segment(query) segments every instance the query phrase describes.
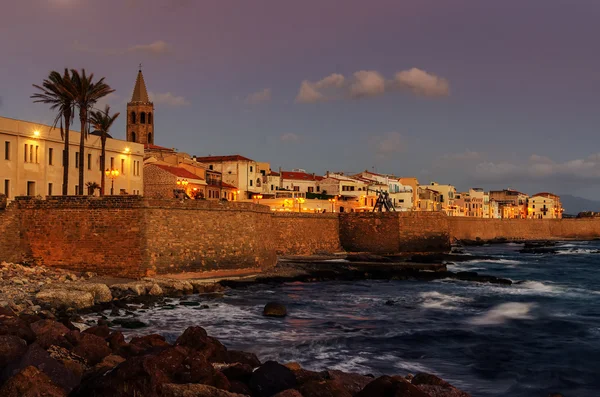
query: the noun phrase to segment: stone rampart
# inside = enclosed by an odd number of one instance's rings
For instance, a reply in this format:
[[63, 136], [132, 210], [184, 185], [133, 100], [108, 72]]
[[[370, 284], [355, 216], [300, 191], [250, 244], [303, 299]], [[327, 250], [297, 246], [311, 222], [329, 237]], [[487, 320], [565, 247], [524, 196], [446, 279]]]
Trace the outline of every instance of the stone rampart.
[[529, 219], [482, 219], [459, 217], [447, 217], [451, 239], [467, 239], [474, 240], [478, 238], [485, 240], [489, 240], [497, 238], [505, 238], [509, 240], [545, 240], [578, 239], [586, 240], [600, 237], [600, 219], [593, 218], [549, 220]]
[[276, 249], [278, 255], [309, 255], [325, 253], [331, 253], [341, 251], [339, 227], [340, 227], [338, 214], [331, 213], [321, 214], [306, 214], [273, 212], [272, 216], [272, 228], [275, 238], [272, 244]]

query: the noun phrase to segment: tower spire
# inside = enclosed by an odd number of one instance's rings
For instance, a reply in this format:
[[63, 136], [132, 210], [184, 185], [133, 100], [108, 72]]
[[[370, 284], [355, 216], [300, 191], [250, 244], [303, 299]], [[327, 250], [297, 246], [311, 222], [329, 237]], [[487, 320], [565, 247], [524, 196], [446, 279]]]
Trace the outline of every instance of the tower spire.
[[140, 68], [137, 77], [132, 97], [131, 102], [135, 102], [148, 103], [150, 102], [147, 91], [144, 79], [141, 68], [142, 65], [140, 64]]

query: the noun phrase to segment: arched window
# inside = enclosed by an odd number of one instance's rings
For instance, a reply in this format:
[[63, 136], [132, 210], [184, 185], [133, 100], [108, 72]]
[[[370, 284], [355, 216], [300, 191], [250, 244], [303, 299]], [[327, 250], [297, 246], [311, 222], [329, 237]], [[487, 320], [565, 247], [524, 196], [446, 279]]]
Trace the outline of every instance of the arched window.
[[152, 124], [152, 113], [148, 113], [148, 124]]
[[149, 144], [153, 144], [153, 136], [151, 132], [149, 132], [148, 135], [148, 142]]
[[145, 124], [146, 122], [146, 116], [145, 112], [141, 112], [140, 115], [140, 122], [141, 124]]
[[131, 134], [131, 140], [132, 142], [136, 142], [136, 133], [132, 131]]
[[256, 181], [256, 185], [257, 187], [261, 187], [261, 180], [259, 177]]
[[136, 124], [136, 114], [133, 110], [131, 113], [131, 122], [132, 124]]

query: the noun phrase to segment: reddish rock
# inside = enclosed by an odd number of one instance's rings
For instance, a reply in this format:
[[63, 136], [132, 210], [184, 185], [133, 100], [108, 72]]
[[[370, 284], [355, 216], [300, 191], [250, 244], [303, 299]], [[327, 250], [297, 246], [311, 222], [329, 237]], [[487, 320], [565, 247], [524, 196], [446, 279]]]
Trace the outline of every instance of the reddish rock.
[[253, 372], [253, 367], [246, 364], [237, 363], [226, 366], [220, 370], [227, 378], [230, 382], [235, 381], [240, 381], [245, 383], [249, 382]]
[[248, 396], [252, 395], [252, 391], [251, 390], [247, 384], [239, 381], [232, 381], [234, 382], [230, 382], [230, 386], [229, 391], [233, 393], [236, 393]]
[[63, 389], [68, 393], [80, 383], [80, 377], [78, 376], [59, 362], [50, 356], [48, 352], [42, 348], [36, 343], [29, 345], [25, 354], [16, 362], [6, 367], [0, 383], [4, 380], [15, 375], [26, 367], [32, 366], [37, 368], [50, 378], [54, 383]]
[[326, 372], [317, 372], [304, 369], [294, 370], [293, 372], [296, 378], [298, 385], [311, 381], [324, 381], [328, 379]]
[[5, 397], [66, 397], [67, 393], [53, 382], [48, 376], [41, 372], [36, 368], [32, 366], [28, 366], [7, 381], [0, 389], [0, 396]]
[[370, 383], [374, 380], [373, 378], [354, 373], [346, 373], [341, 371], [335, 370], [329, 370], [325, 372], [329, 380], [335, 381], [343, 385], [348, 392], [353, 395], [357, 393], [363, 389], [366, 385]]
[[[176, 375], [179, 383], [199, 383], [214, 386], [222, 389], [229, 390], [230, 386], [230, 382], [224, 374], [216, 370], [207, 360], [203, 355], [195, 354], [190, 354], [184, 361], [183, 365], [184, 370]], [[184, 349], [181, 345], [178, 349]]]
[[106, 357], [112, 353], [112, 352], [107, 343], [103, 338], [92, 334], [82, 333], [79, 343], [73, 350], [73, 353], [84, 358], [90, 366], [98, 364]]
[[253, 368], [253, 369], [259, 367], [261, 364], [261, 362], [255, 354], [236, 350], [228, 350], [226, 354], [226, 360], [225, 362], [233, 364], [234, 363], [238, 363], [245, 364]]
[[111, 334], [111, 332], [107, 325], [101, 325], [103, 326], [97, 325], [99, 326], [94, 326], [87, 329], [83, 331], [84, 332], [82, 333], [95, 335], [105, 339]]
[[156, 334], [147, 335], [142, 337], [133, 337], [129, 344], [133, 346], [139, 347], [145, 351], [149, 351], [155, 348], [166, 348], [171, 346], [165, 339], [162, 335]]
[[43, 319], [39, 316], [31, 314], [22, 314], [18, 316], [20, 317], [19, 318], [25, 321], [26, 323], [31, 324], [39, 321]]
[[111, 354], [103, 359], [102, 361], [89, 370], [85, 377], [88, 377], [97, 374], [102, 375], [111, 370], [117, 366], [125, 361], [125, 358], [120, 356]]
[[297, 371], [302, 369], [301, 365], [299, 363], [295, 362], [290, 362], [283, 365], [287, 366], [286, 367], [293, 371]]
[[303, 395], [297, 390], [293, 389], [290, 389], [283, 391], [273, 396], [274, 397], [303, 397]]
[[269, 397], [287, 389], [294, 389], [297, 383], [296, 377], [292, 371], [286, 367], [274, 361], [268, 361], [254, 371], [249, 383], [249, 385], [254, 394], [259, 397]]
[[41, 320], [34, 323], [30, 324], [30, 328], [36, 334], [36, 343], [46, 349], [53, 345], [59, 346], [70, 349], [74, 346], [64, 337], [70, 330], [61, 323], [51, 320]]
[[28, 343], [32, 343], [36, 337], [35, 333], [33, 332], [27, 322], [13, 315], [5, 315], [0, 316], [0, 335], [13, 335], [18, 337], [24, 340]]
[[115, 331], [110, 334], [106, 339], [108, 343], [110, 348], [115, 351], [127, 345], [127, 344], [124, 337], [122, 333], [118, 331]]
[[10, 363], [18, 359], [26, 353], [27, 349], [27, 343], [22, 339], [16, 336], [12, 335], [0, 335], [0, 370]]
[[287, 311], [286, 307], [282, 304], [275, 302], [270, 302], [265, 305], [265, 306], [263, 310], [263, 314], [264, 316], [273, 317], [284, 317], [287, 315]]
[[243, 395], [222, 390], [208, 385], [196, 384], [167, 384], [162, 387], [161, 396], [166, 397], [248, 397]]
[[176, 341], [176, 346], [183, 346], [197, 351], [206, 357], [209, 362], [224, 362], [227, 358], [227, 350], [218, 340], [207, 335], [206, 331], [201, 327], [189, 327], [184, 332]]
[[54, 359], [63, 365], [68, 369], [74, 373], [77, 377], [81, 378], [85, 372], [88, 368], [86, 361], [84, 358], [77, 355], [62, 347], [56, 346], [54, 345], [47, 349], [48, 354]]
[[336, 381], [328, 380], [326, 381], [310, 381], [303, 384], [299, 387], [299, 389], [303, 397], [351, 397], [354, 395], [346, 389], [342, 383]]
[[64, 335], [67, 341], [73, 345], [74, 346], [75, 346], [80, 343], [81, 338], [81, 334], [79, 330], [72, 330], [70, 331]]
[[370, 383], [361, 391], [354, 396], [357, 397], [375, 397], [373, 396], [382, 397], [430, 397], [428, 394], [422, 391], [415, 386], [398, 377], [394, 378], [387, 376], [381, 376]]
[[432, 397], [469, 397], [471, 395], [458, 389], [442, 379], [432, 374], [419, 373], [412, 379], [411, 383], [428, 394]]

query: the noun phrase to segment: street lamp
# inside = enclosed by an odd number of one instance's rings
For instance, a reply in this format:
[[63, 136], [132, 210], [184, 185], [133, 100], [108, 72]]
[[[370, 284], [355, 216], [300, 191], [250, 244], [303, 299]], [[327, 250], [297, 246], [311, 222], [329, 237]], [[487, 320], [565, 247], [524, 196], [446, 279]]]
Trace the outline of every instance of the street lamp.
[[189, 183], [190, 182], [186, 179], [177, 179], [177, 185], [180, 189], [178, 190], [183, 190], [183, 192], [187, 194], [187, 187]]
[[263, 196], [262, 194], [258, 194], [253, 196], [253, 199], [257, 201], [255, 202], [258, 204], [260, 204], [260, 200], [264, 197]]
[[111, 179], [111, 195], [114, 195], [114, 181], [119, 175], [119, 170], [115, 169], [108, 169], [105, 171], [105, 175], [109, 178]]
[[305, 201], [305, 199], [301, 197], [296, 198], [297, 201], [299, 206], [299, 212], [301, 212], [301, 206]]
[[331, 203], [332, 208], [332, 212], [335, 212], [335, 204], [337, 200], [335, 198], [331, 198], [327, 200]]

